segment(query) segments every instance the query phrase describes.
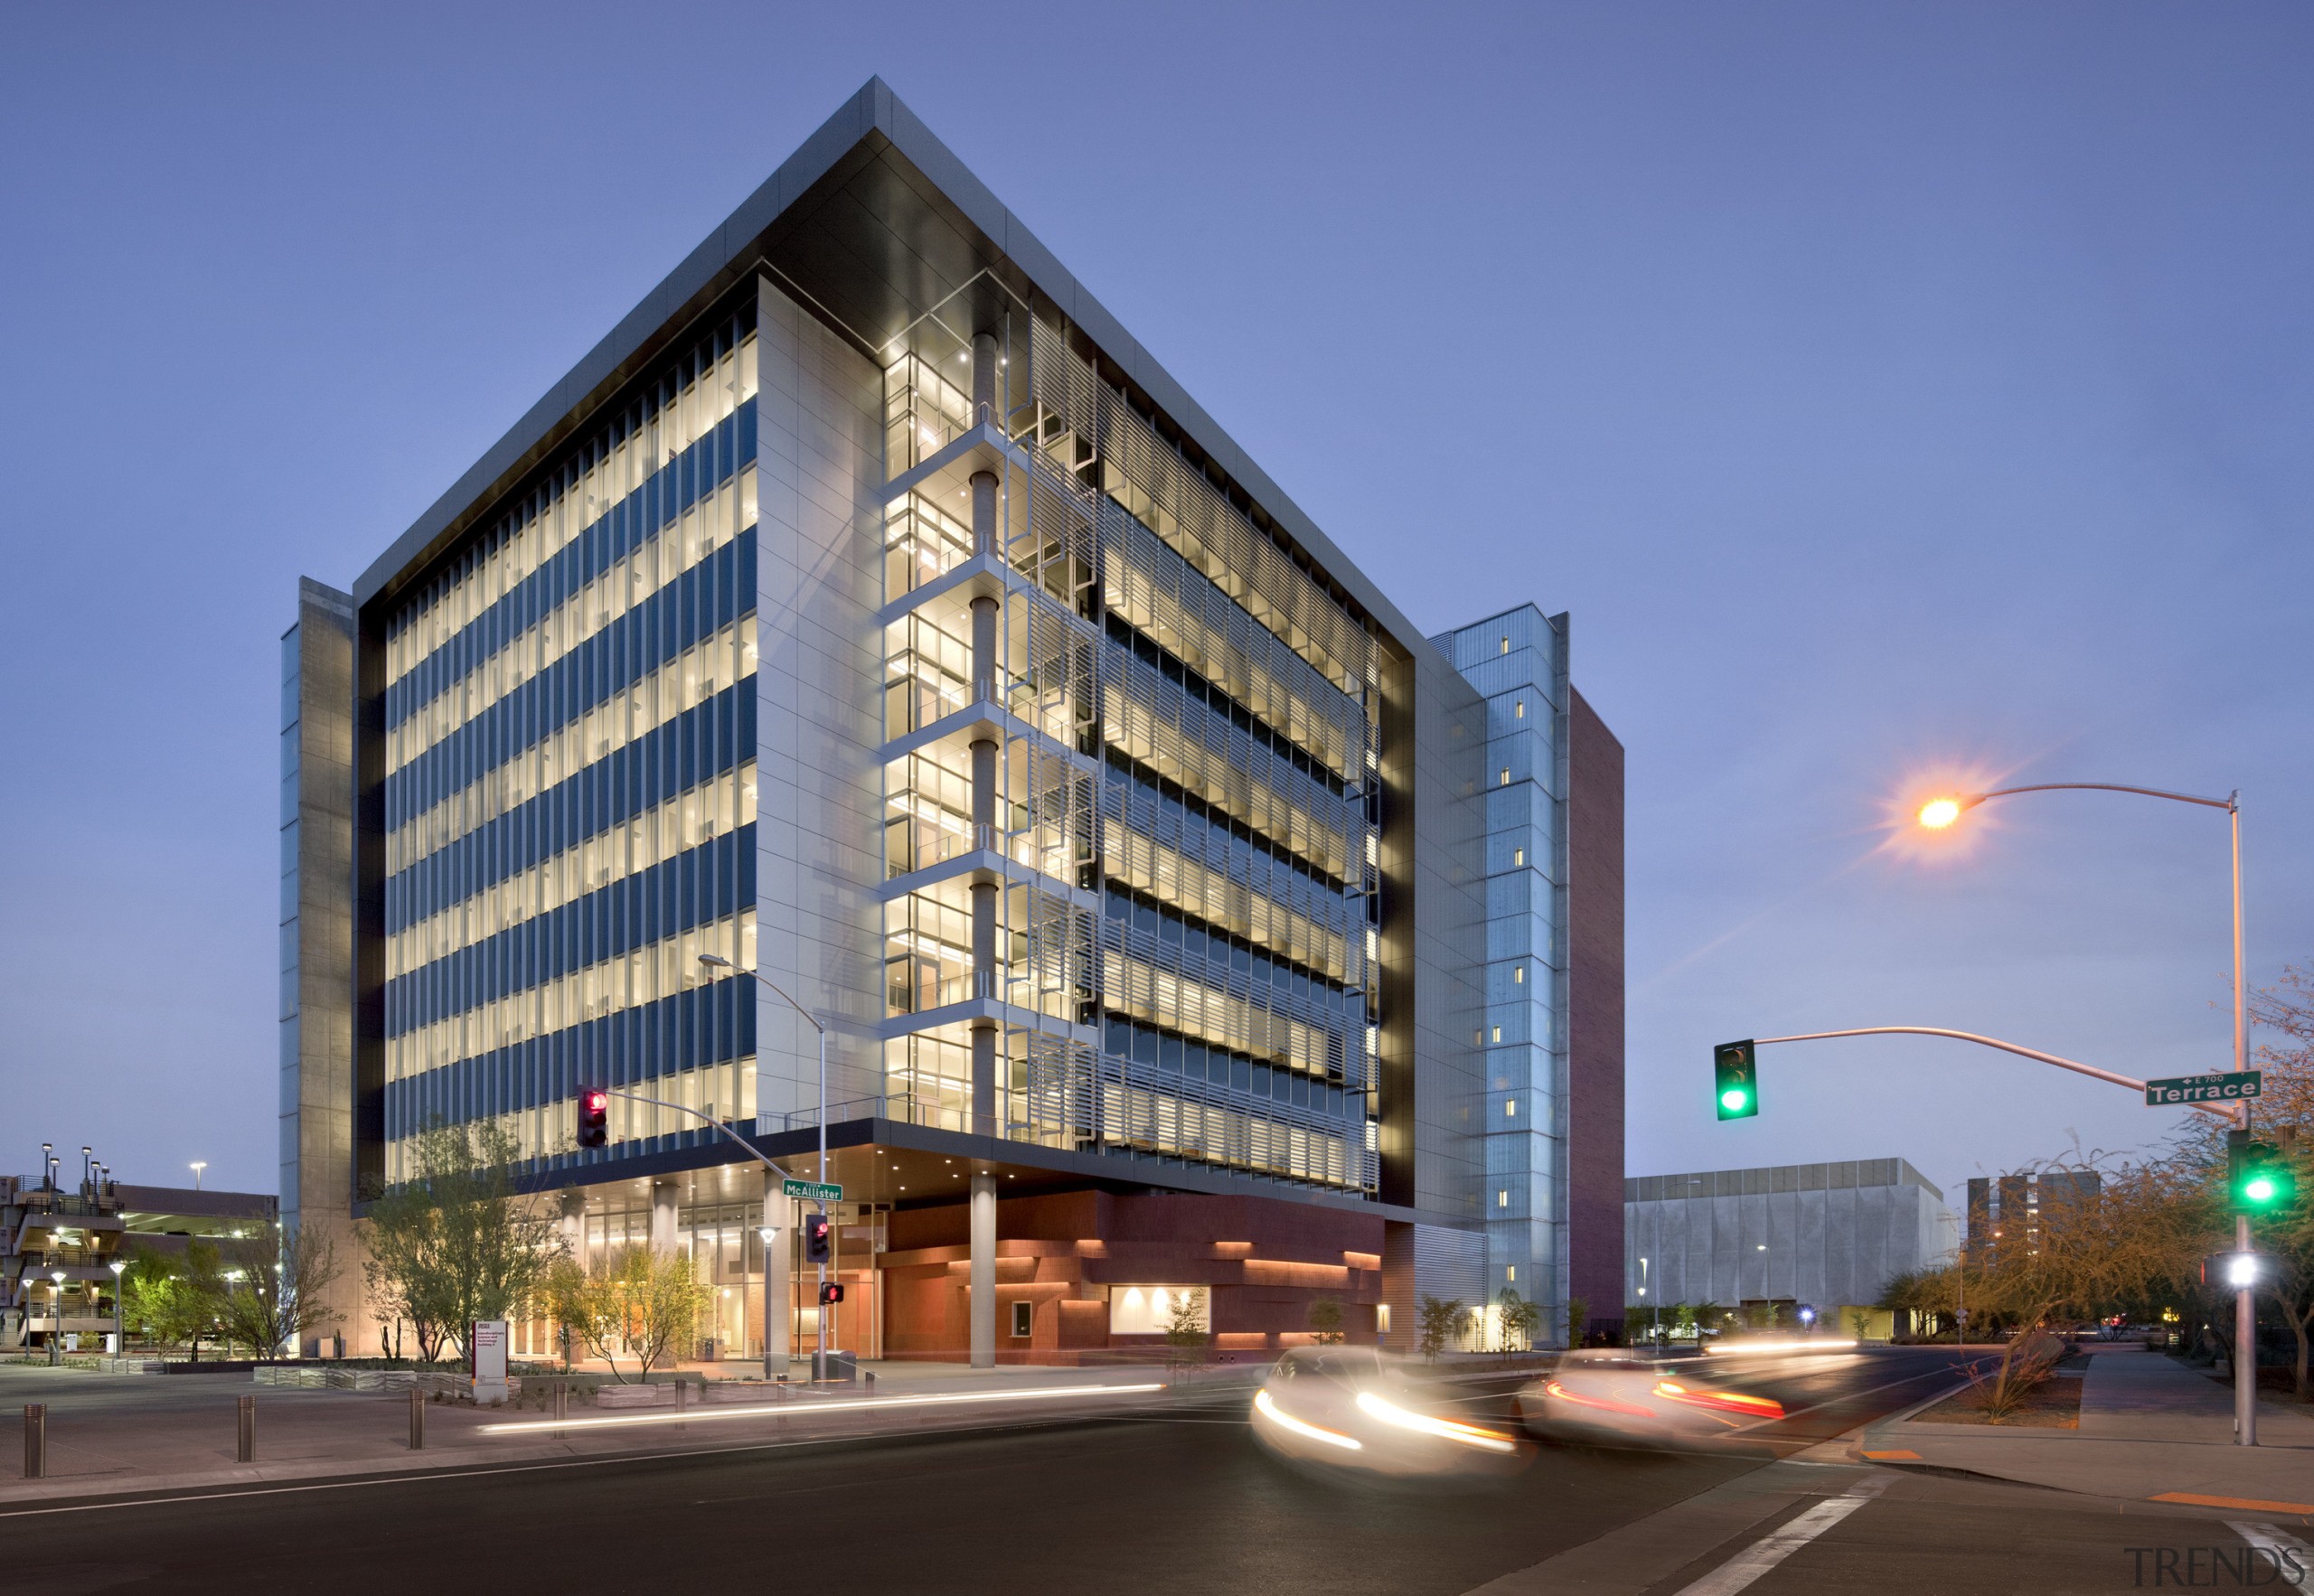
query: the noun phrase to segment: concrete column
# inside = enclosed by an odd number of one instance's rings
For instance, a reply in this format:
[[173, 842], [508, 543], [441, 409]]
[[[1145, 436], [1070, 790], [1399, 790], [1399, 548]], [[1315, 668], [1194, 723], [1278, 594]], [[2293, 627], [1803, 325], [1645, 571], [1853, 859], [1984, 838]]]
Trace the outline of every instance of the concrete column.
[[583, 1270], [587, 1265], [584, 1221], [585, 1198], [574, 1192], [563, 1194], [560, 1206], [560, 1227], [561, 1240], [570, 1258]]
[[675, 1250], [678, 1232], [678, 1190], [673, 1182], [655, 1182], [652, 1190], [652, 1206], [650, 1228], [650, 1246], [654, 1253], [666, 1253]]
[[783, 1372], [791, 1354], [792, 1280], [789, 1270], [797, 1220], [795, 1201], [781, 1195], [779, 1177], [768, 1169], [764, 1170], [763, 1224], [776, 1232], [765, 1247], [763, 1259], [767, 1285], [759, 1293], [765, 1321], [766, 1349], [776, 1373]]
[[975, 555], [994, 555], [997, 551], [997, 499], [998, 479], [992, 473], [976, 472], [971, 476], [973, 549]]
[[[972, 1133], [992, 1137], [1002, 1134], [997, 1108], [997, 1028], [992, 1020], [976, 1021], [970, 1031], [971, 1047]], [[992, 888], [975, 887], [975, 914], [981, 906], [978, 894], [984, 891], [992, 894]]]
[[975, 1367], [995, 1366], [996, 1302], [995, 1298], [996, 1191], [993, 1175], [975, 1174], [971, 1178], [970, 1221], [970, 1283], [969, 1313], [971, 1365]]
[[1002, 419], [996, 412], [1000, 377], [998, 345], [993, 334], [981, 333], [974, 337], [972, 355], [974, 419], [975, 425], [998, 423]]
[[973, 636], [972, 646], [973, 690], [976, 698], [993, 699], [997, 696], [999, 668], [997, 643], [998, 604], [992, 597], [980, 596], [971, 602]]

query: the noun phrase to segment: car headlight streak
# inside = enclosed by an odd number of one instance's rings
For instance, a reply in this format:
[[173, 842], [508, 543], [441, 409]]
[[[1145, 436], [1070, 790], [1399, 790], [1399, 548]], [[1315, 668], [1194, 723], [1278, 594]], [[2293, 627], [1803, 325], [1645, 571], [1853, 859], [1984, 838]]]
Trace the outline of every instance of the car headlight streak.
[[1516, 1443], [1500, 1433], [1477, 1426], [1410, 1411], [1368, 1391], [1359, 1393], [1356, 1403], [1360, 1411], [1379, 1421], [1399, 1428], [1439, 1437], [1486, 1450], [1508, 1453], [1516, 1450]]
[[1278, 1407], [1265, 1388], [1256, 1393], [1253, 1405], [1256, 1413], [1292, 1433], [1349, 1450], [1362, 1450], [1362, 1443], [1355, 1438], [1296, 1418]]

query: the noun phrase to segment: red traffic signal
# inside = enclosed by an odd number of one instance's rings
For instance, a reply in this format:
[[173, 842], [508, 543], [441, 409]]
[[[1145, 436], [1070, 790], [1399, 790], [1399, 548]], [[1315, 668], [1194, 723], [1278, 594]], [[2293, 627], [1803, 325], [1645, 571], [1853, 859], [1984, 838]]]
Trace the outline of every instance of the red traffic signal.
[[804, 1225], [806, 1261], [813, 1263], [823, 1264], [832, 1261], [832, 1223], [825, 1215], [815, 1214], [804, 1217]]
[[830, 1281], [823, 1283], [820, 1288], [820, 1301], [823, 1304], [832, 1305], [842, 1302], [845, 1289], [842, 1283]]
[[607, 1145], [607, 1093], [601, 1088], [581, 1087], [578, 1095], [578, 1145], [582, 1148], [600, 1148]]

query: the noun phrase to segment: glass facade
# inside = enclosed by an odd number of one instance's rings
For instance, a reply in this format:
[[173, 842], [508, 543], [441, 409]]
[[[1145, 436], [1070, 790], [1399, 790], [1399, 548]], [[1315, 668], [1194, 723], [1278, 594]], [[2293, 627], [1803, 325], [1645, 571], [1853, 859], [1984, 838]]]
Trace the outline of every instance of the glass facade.
[[[752, 965], [755, 925], [756, 353], [752, 313], [740, 313], [699, 339], [578, 443], [480, 535], [391, 606], [383, 644], [384, 1126], [386, 1178], [407, 1173], [409, 1139], [431, 1119], [500, 1122], [530, 1160], [558, 1167], [606, 1157], [574, 1150], [571, 1101], [580, 1080], [625, 1086], [728, 1120], [754, 1115], [753, 996], [742, 976], [701, 981], [700, 953]], [[688, 1145], [701, 1134], [673, 1113], [615, 1098], [610, 1123], [615, 1152]]]
[[1566, 820], [1568, 787], [1566, 616], [1549, 617], [1528, 605], [1433, 640], [1487, 703], [1482, 792], [1486, 944], [1482, 1009], [1472, 1039], [1485, 1064], [1484, 1138], [1488, 1299], [1497, 1299], [1506, 1287], [1529, 1300], [1557, 1305], [1566, 1300], [1567, 994]]
[[[1379, 697], [1374, 640], [1341, 596], [1254, 521], [1047, 324], [1020, 311], [979, 350], [927, 322], [886, 370], [886, 737], [887, 1095], [896, 1117], [1055, 1145], [1196, 1163], [1359, 1192], [1376, 1188], [1376, 1066]], [[979, 1027], [1000, 1062], [976, 1100], [972, 1030]], [[990, 432], [972, 446], [977, 376]]]

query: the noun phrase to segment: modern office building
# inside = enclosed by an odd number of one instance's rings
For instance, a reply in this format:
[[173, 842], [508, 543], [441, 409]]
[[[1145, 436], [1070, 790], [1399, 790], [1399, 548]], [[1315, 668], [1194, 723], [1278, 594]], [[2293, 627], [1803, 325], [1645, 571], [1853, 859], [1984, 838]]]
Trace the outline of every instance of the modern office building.
[[1874, 1305], [1888, 1280], [1900, 1273], [1951, 1262], [1957, 1225], [1941, 1191], [1903, 1159], [1888, 1158], [1629, 1178], [1626, 1184], [1626, 1307], [1669, 1307], [1679, 1303], [1788, 1310], [1812, 1305], [1830, 1323], [1848, 1309]]
[[2039, 1244], [2044, 1214], [2060, 1206], [2093, 1200], [2102, 1190], [2102, 1176], [2093, 1169], [2052, 1169], [1969, 1179], [1966, 1200], [1966, 1252], [1971, 1266], [1989, 1266], [1998, 1262], [2003, 1251], [2033, 1250]]
[[[307, 580], [283, 650], [282, 1148], [285, 1214], [342, 1225], [367, 1191], [409, 1176], [413, 1139], [431, 1119], [495, 1122], [516, 1140], [532, 1188], [559, 1192], [571, 1244], [688, 1247], [717, 1283], [716, 1346], [738, 1357], [813, 1335], [817, 1307], [790, 1286], [762, 1319], [766, 1174], [716, 1123], [752, 1139], [794, 1177], [815, 1176], [823, 1119], [839, 1204], [835, 1343], [870, 1354], [1064, 1360], [1146, 1341], [1186, 1292], [1223, 1348], [1267, 1349], [1304, 1333], [1313, 1300], [1340, 1300], [1354, 1333], [1408, 1345], [1421, 1293], [1490, 1301], [1506, 1284], [1556, 1309], [1587, 1272], [1613, 1283], [1622, 1228], [1622, 750], [1568, 682], [1567, 619], [1522, 606], [1429, 642], [885, 87], [870, 82], [343, 593]], [[574, 1145], [578, 1086], [614, 1089], [608, 1147]], [[782, 1224], [769, 1267], [792, 1282], [795, 1225]], [[378, 1333], [353, 1300], [341, 1314], [357, 1348]]]

